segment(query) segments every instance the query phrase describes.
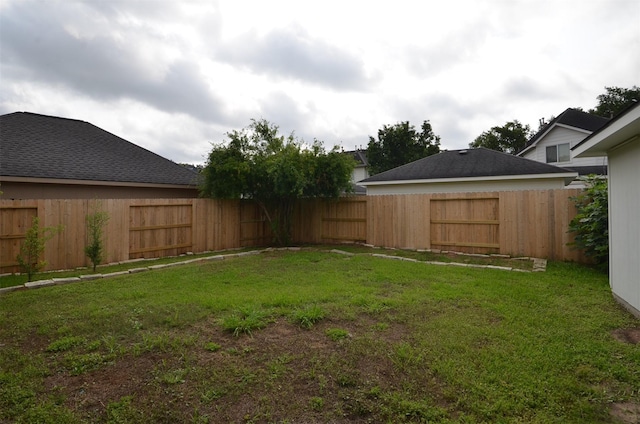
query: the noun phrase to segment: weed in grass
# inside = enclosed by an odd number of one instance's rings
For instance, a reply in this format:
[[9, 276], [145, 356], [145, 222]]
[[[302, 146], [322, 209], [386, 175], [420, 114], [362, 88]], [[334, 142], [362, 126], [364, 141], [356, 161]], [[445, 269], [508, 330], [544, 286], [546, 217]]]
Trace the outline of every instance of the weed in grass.
[[27, 410], [24, 416], [24, 420], [20, 422], [44, 424], [78, 424], [82, 421], [76, 417], [73, 412], [63, 406], [50, 402], [42, 402], [42, 403], [35, 405]]
[[221, 398], [227, 394], [227, 392], [225, 389], [213, 388], [207, 388], [202, 392], [200, 397], [203, 402], [208, 403]]
[[109, 335], [107, 336], [103, 336], [101, 340], [103, 345], [108, 353], [113, 354], [120, 354], [124, 353], [126, 349], [118, 344], [114, 336]]
[[348, 370], [342, 371], [344, 370], [339, 370], [338, 374], [336, 377], [336, 383], [341, 387], [356, 387], [359, 380], [358, 375], [353, 372], [349, 372]]
[[391, 306], [386, 302], [383, 302], [375, 301], [371, 303], [370, 303], [365, 306], [365, 311], [368, 313], [373, 315], [382, 313], [390, 310]]
[[64, 359], [67, 369], [69, 369], [72, 375], [79, 375], [99, 368], [104, 365], [112, 364], [115, 357], [115, 355], [103, 355], [97, 352], [93, 352], [85, 354], [78, 354], [70, 353], [66, 354]]
[[388, 329], [390, 324], [382, 322], [377, 322], [373, 327], [374, 330], [379, 331], [384, 331]]
[[135, 330], [139, 330], [143, 329], [143, 326], [142, 322], [137, 319], [133, 318], [130, 318], [129, 321], [131, 328]]
[[309, 403], [310, 408], [314, 411], [321, 411], [324, 407], [325, 402], [323, 398], [321, 397], [315, 397], [315, 396], [310, 398]]
[[266, 327], [270, 319], [269, 315], [266, 311], [250, 308], [242, 308], [235, 313], [223, 319], [222, 324], [223, 329], [232, 333], [235, 337], [245, 334], [251, 335], [253, 331]]
[[246, 371], [244, 371], [239, 377], [239, 382], [245, 385], [253, 383], [257, 378], [257, 374], [252, 372]]
[[178, 368], [160, 372], [156, 378], [159, 381], [168, 385], [182, 384], [186, 381], [186, 377], [190, 370], [183, 368]]
[[390, 357], [393, 363], [397, 368], [401, 370], [405, 370], [414, 365], [421, 363], [423, 359], [422, 353], [420, 352], [409, 344], [405, 342], [402, 342], [394, 347], [394, 352]]
[[336, 341], [347, 338], [349, 336], [349, 332], [343, 329], [335, 328], [331, 328], [326, 330], [326, 334], [331, 340]]
[[117, 401], [109, 403], [106, 408], [107, 422], [111, 424], [130, 423], [140, 422], [144, 416], [143, 412], [137, 409], [132, 405], [133, 397], [131, 396], [124, 396]]
[[282, 377], [288, 370], [287, 364], [293, 359], [290, 355], [282, 355], [278, 357], [271, 361], [267, 364], [267, 368], [269, 373], [269, 377], [272, 379], [276, 379]]
[[325, 318], [325, 312], [322, 308], [317, 305], [314, 305], [303, 308], [296, 309], [292, 314], [293, 321], [303, 328], [309, 329], [315, 324]]
[[143, 334], [143, 339], [141, 347], [141, 352], [149, 352], [154, 351], [167, 352], [171, 345], [171, 340], [170, 336], [166, 333], [162, 333], [158, 334]]
[[204, 349], [210, 352], [214, 352], [218, 351], [223, 347], [219, 344], [214, 342], [208, 342], [204, 344]]
[[100, 340], [94, 340], [88, 343], [87, 342], [86, 349], [89, 351], [93, 351], [97, 350], [101, 347], [102, 343]]
[[79, 336], [67, 336], [53, 342], [49, 344], [45, 350], [48, 352], [62, 352], [67, 351], [86, 342], [85, 339]]

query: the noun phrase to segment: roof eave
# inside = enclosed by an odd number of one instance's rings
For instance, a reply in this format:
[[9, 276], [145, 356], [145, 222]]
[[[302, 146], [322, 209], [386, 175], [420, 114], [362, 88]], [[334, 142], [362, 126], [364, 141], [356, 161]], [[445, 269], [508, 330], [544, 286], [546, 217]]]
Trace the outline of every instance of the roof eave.
[[127, 182], [109, 181], [80, 180], [68, 179], [42, 178], [26, 177], [4, 176], [0, 176], [0, 182], [11, 182], [30, 183], [53, 184], [76, 185], [106, 186], [119, 187], [132, 187], [155, 188], [169, 188], [190, 189], [194, 189], [198, 188], [197, 185], [168, 184], [156, 183]]
[[401, 180], [373, 181], [368, 182], [362, 181], [357, 184], [364, 186], [395, 185], [416, 184], [450, 183], [467, 182], [498, 181], [511, 180], [553, 179], [564, 179], [567, 184], [579, 176], [577, 172], [564, 172], [562, 173], [528, 174], [520, 175], [506, 175], [492, 176], [470, 177], [443, 178], [427, 179]]
[[592, 157], [605, 155], [611, 150], [635, 141], [640, 138], [640, 105], [636, 105], [626, 113], [616, 118], [607, 125], [584, 140], [573, 148], [574, 157]]

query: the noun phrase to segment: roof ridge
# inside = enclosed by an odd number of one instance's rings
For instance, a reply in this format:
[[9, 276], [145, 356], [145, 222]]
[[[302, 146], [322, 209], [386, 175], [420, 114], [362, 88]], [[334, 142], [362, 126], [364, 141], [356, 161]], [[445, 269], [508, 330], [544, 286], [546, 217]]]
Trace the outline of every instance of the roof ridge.
[[10, 113], [2, 116], [10, 115], [15, 114], [20, 114], [29, 115], [47, 118], [65, 120], [74, 121], [78, 122], [89, 123], [89, 122], [78, 119], [49, 115], [25, 111], [15, 111], [17, 112]]

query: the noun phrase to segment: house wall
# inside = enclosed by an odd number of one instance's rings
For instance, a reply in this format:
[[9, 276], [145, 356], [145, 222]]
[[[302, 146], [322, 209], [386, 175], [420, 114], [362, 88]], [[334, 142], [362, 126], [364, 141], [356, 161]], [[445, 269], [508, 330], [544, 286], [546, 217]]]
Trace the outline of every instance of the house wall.
[[167, 188], [145, 187], [131, 187], [96, 185], [78, 185], [0, 181], [1, 199], [116, 199], [136, 199], [159, 198], [198, 198], [198, 190], [194, 188]]
[[356, 183], [368, 177], [369, 176], [367, 170], [365, 166], [360, 166], [362, 167], [358, 167], [354, 168], [354, 170], [352, 174], [352, 182]]
[[560, 189], [565, 188], [564, 179], [550, 179], [507, 180], [485, 181], [449, 182], [435, 183], [405, 184], [374, 185], [367, 186], [367, 195], [417, 194], [478, 192], [495, 191], [532, 190]]
[[[556, 126], [543, 137], [538, 142], [535, 147], [525, 153], [522, 157], [544, 163], [546, 163], [546, 147], [548, 146], [566, 143], [570, 143], [570, 147], [573, 147], [588, 136], [591, 133], [563, 127]], [[572, 157], [569, 162], [558, 162], [552, 164], [560, 167], [573, 166], [603, 166], [607, 165], [607, 160], [606, 156], [597, 157], [579, 158], [573, 157], [573, 152], [571, 152]]]
[[640, 139], [609, 152], [609, 210], [610, 272], [610, 282], [613, 294], [640, 319], [640, 263], [638, 257], [640, 250], [640, 184]]

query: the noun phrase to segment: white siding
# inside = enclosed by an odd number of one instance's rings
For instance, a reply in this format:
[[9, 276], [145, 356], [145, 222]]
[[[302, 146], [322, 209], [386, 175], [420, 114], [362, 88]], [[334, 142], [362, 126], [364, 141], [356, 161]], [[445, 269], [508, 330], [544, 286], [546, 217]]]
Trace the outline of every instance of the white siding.
[[362, 166], [363, 167], [356, 167], [353, 172], [352, 175], [352, 182], [356, 183], [368, 177], [369, 176], [366, 167]]
[[640, 166], [640, 139], [627, 145], [609, 152], [609, 181], [610, 263], [610, 281], [612, 290], [615, 295], [634, 309], [636, 314], [640, 317]]
[[[587, 137], [591, 133], [576, 130], [559, 126], [555, 126], [552, 130], [539, 140], [535, 147], [525, 153], [522, 157], [540, 162], [546, 163], [546, 147], [564, 143], [570, 143], [571, 148]], [[606, 156], [599, 157], [577, 158], [573, 157], [569, 162], [563, 162], [551, 163], [554, 165], [562, 167], [569, 166], [600, 166], [607, 165], [607, 160]]]
[[553, 179], [502, 180], [494, 181], [480, 181], [441, 183], [398, 184], [392, 185], [379, 185], [367, 186], [367, 195], [409, 194], [442, 193], [453, 193], [474, 192], [497, 191], [534, 190], [555, 189], [561, 189], [565, 187], [563, 178], [555, 178]]

